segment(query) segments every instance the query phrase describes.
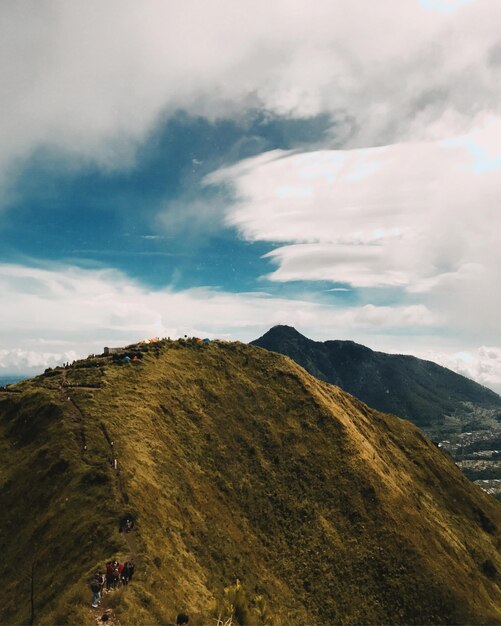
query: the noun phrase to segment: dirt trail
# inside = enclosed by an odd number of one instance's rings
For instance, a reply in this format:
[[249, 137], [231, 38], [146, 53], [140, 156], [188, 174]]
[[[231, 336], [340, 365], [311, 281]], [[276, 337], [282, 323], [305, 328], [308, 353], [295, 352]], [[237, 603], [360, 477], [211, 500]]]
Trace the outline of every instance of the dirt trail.
[[82, 411], [73, 399], [68, 395], [68, 400], [71, 405], [73, 409], [72, 413], [75, 416], [74, 421], [76, 425], [76, 434], [82, 454], [84, 456], [87, 449], [85, 433], [84, 417]]
[[70, 389], [67, 384], [66, 379], [66, 372], [63, 371], [59, 389], [62, 398], [70, 408], [70, 413], [75, 426], [75, 435], [83, 457], [87, 449], [85, 430], [85, 421], [84, 416], [80, 408], [70, 394]]
[[[101, 429], [110, 449], [112, 462], [114, 471], [116, 491], [117, 497], [124, 512], [126, 511], [129, 499], [121, 472], [120, 461], [118, 457], [116, 446], [110, 436], [105, 424], [101, 424]], [[135, 561], [136, 565], [142, 562], [135, 535], [135, 531], [127, 532], [124, 530], [122, 534], [124, 541], [128, 548], [129, 554], [128, 558]]]
[[[66, 377], [66, 371], [63, 370], [61, 377], [56, 386], [48, 387], [53, 391], [58, 392], [66, 406], [73, 423], [75, 436], [83, 458], [87, 450], [87, 445], [85, 431], [85, 415], [71, 394], [73, 390], [95, 391], [101, 387], [69, 384]], [[116, 448], [104, 424], [101, 424], [101, 429], [111, 453], [111, 460], [115, 482], [114, 494], [124, 515], [129, 501], [122, 475]], [[121, 626], [120, 621], [114, 613], [114, 609], [106, 606], [106, 598], [108, 594], [103, 588], [102, 599], [104, 605], [97, 608], [92, 607], [88, 608], [97, 626]], [[142, 560], [135, 535], [135, 531], [127, 532], [123, 531], [122, 536], [128, 552], [124, 560], [133, 560], [137, 565], [141, 564]], [[11, 395], [17, 395], [23, 392], [17, 389], [0, 388], [0, 394]], [[103, 616], [107, 616], [103, 622]]]
[[[83, 412], [71, 395], [71, 391], [75, 389], [92, 391], [96, 391], [97, 387], [70, 385], [67, 383], [66, 372], [63, 370], [60, 385], [60, 392], [67, 403], [70, 406], [76, 428], [76, 435], [83, 457], [87, 449], [85, 433], [85, 420]], [[108, 445], [111, 455], [111, 462], [113, 467], [115, 480], [115, 490], [116, 496], [123, 511], [125, 512], [129, 501], [122, 475], [116, 448], [106, 428], [105, 424], [101, 424], [101, 429]], [[136, 540], [133, 533], [123, 532], [123, 538], [130, 554], [128, 558], [140, 562], [140, 558]]]
[[[64, 401], [69, 405], [75, 426], [75, 434], [83, 457], [87, 450], [85, 431], [85, 417], [80, 407], [71, 395], [71, 391], [75, 389], [92, 391], [96, 391], [97, 387], [71, 385], [67, 384], [66, 373], [67, 372], [63, 371], [59, 387], [60, 392]], [[119, 462], [114, 444], [104, 424], [101, 424], [101, 429], [111, 452], [111, 462], [113, 467], [116, 487], [115, 492], [122, 509], [126, 510], [129, 500], [121, 473]], [[129, 558], [140, 562], [139, 552], [137, 548], [137, 543], [132, 533], [123, 532], [123, 538], [130, 554]]]
[[[60, 391], [64, 399], [70, 407], [76, 428], [76, 435], [83, 457], [87, 449], [85, 433], [85, 419], [82, 411], [74, 399], [71, 395], [71, 389], [82, 389], [96, 391], [97, 387], [70, 386], [67, 384], [65, 371], [63, 371], [60, 386]], [[101, 424], [101, 429], [110, 450], [111, 456], [111, 462], [113, 467], [115, 480], [115, 493], [123, 511], [125, 512], [129, 501], [122, 475], [116, 448], [106, 428], [105, 424]], [[140, 559], [136, 541], [133, 533], [123, 532], [123, 538], [130, 554], [128, 558], [136, 560]]]
[[[99, 608], [91, 608], [92, 614], [97, 625], [102, 626], [106, 624], [108, 626], [120, 626], [120, 622], [117, 617], [114, 613], [113, 609], [109, 608], [97, 607]], [[102, 618], [105, 614], [109, 617], [103, 621]]]
[[67, 390], [71, 391], [71, 390], [75, 389], [80, 390], [95, 391], [102, 388], [100, 387], [102, 386], [95, 385], [97, 386], [87, 385], [67, 384], [65, 386]]
[[[104, 423], [100, 423], [100, 427], [110, 452], [110, 461], [112, 465], [115, 485], [114, 492], [114, 496], [119, 504], [123, 514], [126, 514], [129, 499], [121, 472], [120, 463], [117, 452], [117, 449]], [[107, 592], [103, 588], [102, 597], [102, 605], [97, 608], [90, 608], [92, 615], [97, 626], [120, 626], [120, 622], [118, 618], [114, 613], [114, 609], [106, 606], [108, 593], [115, 593], [113, 592]], [[128, 532], [122, 531], [122, 537], [128, 553], [124, 560], [130, 560], [135, 562], [136, 566], [140, 567], [143, 562], [137, 542], [135, 530]], [[83, 430], [84, 421], [84, 416], [80, 408], [69, 395], [69, 401], [78, 413], [79, 418], [79, 422], [82, 426], [82, 430], [83, 438], [85, 434]], [[66, 394], [70, 392], [71, 388], [66, 387], [62, 389]], [[101, 620], [104, 615], [108, 616], [105, 621]], [[85, 388], [95, 392], [96, 388]], [[84, 389], [82, 386], [78, 389]], [[85, 437], [83, 440], [85, 446]]]

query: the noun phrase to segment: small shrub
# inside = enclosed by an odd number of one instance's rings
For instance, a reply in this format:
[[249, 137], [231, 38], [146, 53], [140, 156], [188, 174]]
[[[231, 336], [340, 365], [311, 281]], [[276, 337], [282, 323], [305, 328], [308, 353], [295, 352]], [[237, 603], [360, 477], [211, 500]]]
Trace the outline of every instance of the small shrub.
[[216, 601], [211, 609], [212, 617], [216, 619], [218, 626], [230, 626], [235, 625], [244, 626], [248, 626], [254, 622], [251, 619], [251, 613], [247, 596], [238, 578], [234, 584], [224, 588], [223, 597]]
[[108, 483], [110, 479], [109, 475], [105, 471], [98, 469], [91, 469], [81, 476], [80, 483], [83, 485], [100, 485]]
[[69, 462], [65, 459], [60, 459], [52, 464], [50, 468], [47, 471], [47, 477], [54, 477], [65, 472], [69, 467]]
[[492, 579], [496, 579], [497, 577], [497, 569], [494, 563], [489, 558], [482, 563], [481, 569], [484, 574], [488, 577]]

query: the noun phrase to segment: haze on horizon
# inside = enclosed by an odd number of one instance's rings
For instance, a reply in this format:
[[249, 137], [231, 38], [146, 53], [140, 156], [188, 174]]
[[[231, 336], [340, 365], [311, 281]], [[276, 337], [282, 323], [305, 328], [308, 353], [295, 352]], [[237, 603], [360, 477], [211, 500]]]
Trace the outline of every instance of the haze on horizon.
[[0, 157], [0, 374], [29, 373], [100, 350], [105, 345], [122, 345], [153, 336], [204, 335], [251, 341], [276, 324], [289, 324], [313, 339], [351, 339], [377, 350], [406, 353], [434, 360], [500, 392], [501, 388], [501, 330], [499, 321], [501, 158], [501, 4], [495, 0], [384, 0], [371, 4], [363, 0], [317, 0], [314, 9], [306, 0], [173, 2], [20, 0], [0, 4], [0, 90], [2, 103]]

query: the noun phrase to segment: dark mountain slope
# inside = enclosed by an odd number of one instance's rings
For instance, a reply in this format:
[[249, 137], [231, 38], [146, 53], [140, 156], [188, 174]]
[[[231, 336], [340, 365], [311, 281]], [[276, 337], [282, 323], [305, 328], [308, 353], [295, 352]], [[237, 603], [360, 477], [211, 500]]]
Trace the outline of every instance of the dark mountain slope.
[[276, 326], [251, 344], [289, 356], [309, 372], [320, 379], [339, 386], [380, 411], [391, 413], [407, 419], [425, 429], [432, 430], [440, 427], [446, 416], [458, 415], [467, 417], [476, 408], [486, 411], [491, 416], [501, 420], [501, 398], [494, 392], [464, 377], [434, 363], [411, 356], [387, 354], [375, 351], [351, 341], [336, 341], [316, 342], [305, 337], [290, 326]]
[[[250, 624], [501, 624], [499, 533], [501, 506], [464, 478], [450, 459], [407, 422], [378, 413], [334, 386], [318, 381], [286, 357], [242, 344], [165, 342], [144, 348], [141, 363], [126, 363], [108, 358], [90, 359], [19, 384], [0, 395], [0, 575], [0, 623], [27, 624], [34, 609], [34, 624], [96, 624], [89, 605], [88, 576], [108, 558], [136, 557], [137, 577], [126, 591], [108, 596], [122, 625], [170, 622], [178, 609], [189, 609], [194, 624], [211, 623], [211, 602], [224, 596], [224, 587], [239, 579], [248, 597], [247, 607], [241, 601], [236, 620]], [[128, 536], [118, 531], [119, 521], [125, 514], [134, 516], [135, 528]], [[265, 602], [270, 619], [263, 621]]]

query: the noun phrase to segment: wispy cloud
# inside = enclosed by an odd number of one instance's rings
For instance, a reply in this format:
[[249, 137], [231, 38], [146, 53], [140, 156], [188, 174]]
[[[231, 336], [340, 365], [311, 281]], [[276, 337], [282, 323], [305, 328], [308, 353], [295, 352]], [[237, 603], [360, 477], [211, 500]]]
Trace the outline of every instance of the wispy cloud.
[[430, 349], [423, 351], [418, 351], [417, 356], [430, 360], [440, 364], [482, 384], [501, 393], [501, 347], [495, 347], [481, 346], [478, 348], [466, 351], [448, 353], [437, 351]]
[[[464, 351], [458, 355], [458, 346], [446, 341], [434, 341], [435, 350], [424, 347], [430, 344], [430, 333], [435, 333], [441, 321], [423, 305], [395, 306], [339, 306], [310, 300], [280, 298], [262, 293], [247, 293], [235, 294], [208, 288], [193, 289], [175, 292], [171, 290], [147, 290], [118, 272], [72, 268], [45, 268], [0, 265], [0, 287], [4, 296], [0, 314], [0, 371], [7, 373], [41, 372], [44, 368], [102, 351], [105, 345], [121, 346], [149, 336], [180, 336], [184, 334], [235, 339], [248, 341], [257, 337], [274, 324], [284, 323], [296, 326], [300, 331], [315, 339], [354, 339], [373, 348], [390, 352], [413, 353], [423, 358], [429, 358], [494, 388], [501, 387], [501, 347], [470, 348], [467, 359]], [[420, 339], [416, 334], [416, 329], [424, 333]]]
[[0, 372], [6, 372], [10, 374], [18, 373], [23, 374], [40, 373], [47, 368], [56, 366], [66, 362], [71, 362], [77, 358], [77, 352], [73, 350], [53, 352], [47, 352], [30, 350], [16, 349], [6, 350], [2, 349], [0, 352]]
[[[291, 153], [277, 152], [238, 164], [213, 174], [206, 180], [210, 184], [228, 183], [234, 189], [235, 199], [227, 214], [227, 222], [237, 228], [244, 239], [283, 243], [267, 255], [278, 267], [266, 277], [272, 281], [329, 280], [359, 288], [391, 287], [397, 289], [394, 303], [419, 302], [444, 315], [456, 329], [467, 336], [501, 337], [495, 312], [501, 301], [493, 288], [500, 280], [501, 254], [497, 234], [501, 229], [501, 184], [497, 167], [501, 137], [501, 118], [488, 117], [469, 134], [445, 141], [411, 142], [370, 149]], [[294, 189], [300, 186], [308, 186], [309, 193], [283, 195], [282, 188]]]
[[465, 5], [477, 0], [419, 0], [422, 6], [426, 9], [432, 11], [436, 11], [442, 13], [451, 13], [458, 10]]
[[339, 306], [311, 300], [275, 297], [262, 293], [229, 293], [219, 289], [201, 288], [176, 291], [168, 289], [148, 290], [115, 271], [72, 268], [40, 268], [0, 264], [0, 283], [4, 304], [0, 310], [0, 339], [3, 351], [0, 355], [0, 367], [7, 367], [13, 363], [50, 364], [61, 355], [65, 360], [71, 351], [81, 355], [99, 350], [108, 342], [122, 344], [138, 340], [145, 336], [181, 336], [186, 333], [249, 340], [253, 339], [274, 324], [288, 323], [317, 333], [323, 331], [328, 338], [333, 328], [342, 328], [344, 333], [405, 328], [411, 325], [422, 328], [433, 326], [437, 322], [424, 306], [397, 307], [368, 305], [357, 307]]

